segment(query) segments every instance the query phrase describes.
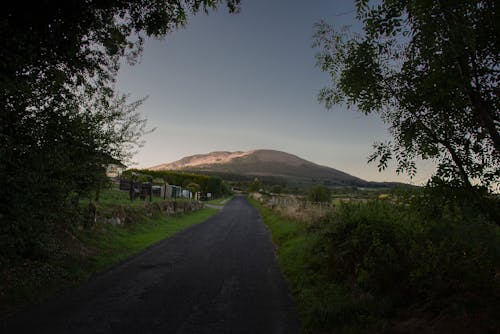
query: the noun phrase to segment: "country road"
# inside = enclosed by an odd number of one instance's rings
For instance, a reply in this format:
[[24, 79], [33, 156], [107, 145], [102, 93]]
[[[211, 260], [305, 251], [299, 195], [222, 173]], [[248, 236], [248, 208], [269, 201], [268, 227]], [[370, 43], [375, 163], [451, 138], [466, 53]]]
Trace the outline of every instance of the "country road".
[[237, 196], [212, 218], [179, 233], [93, 279], [82, 287], [68, 292], [58, 299], [19, 314], [0, 327], [1, 333], [194, 333], [251, 333], [255, 334], [276, 333], [296, 333], [298, 329], [297, 316], [281, 273], [275, 259], [274, 249], [269, 232], [260, 220], [258, 212], [250, 205], [245, 197]]

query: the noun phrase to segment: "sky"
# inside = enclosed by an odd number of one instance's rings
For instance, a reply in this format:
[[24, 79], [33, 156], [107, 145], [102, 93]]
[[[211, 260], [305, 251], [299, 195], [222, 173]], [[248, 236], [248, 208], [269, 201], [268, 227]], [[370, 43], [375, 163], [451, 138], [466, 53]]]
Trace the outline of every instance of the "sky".
[[119, 73], [117, 88], [120, 92], [130, 93], [132, 98], [149, 97], [139, 109], [154, 131], [144, 137], [145, 144], [134, 157], [137, 167], [145, 168], [177, 160], [185, 156], [220, 151], [244, 151], [258, 149], [272, 149], [287, 152], [318, 164], [335, 168], [369, 181], [398, 181], [421, 185], [434, 171], [431, 163], [419, 163], [417, 176], [412, 179], [404, 175], [396, 175], [394, 167], [379, 174], [376, 164], [366, 164], [374, 142], [389, 139], [386, 125], [375, 115], [366, 116], [344, 106], [336, 106], [329, 111], [317, 101], [318, 91], [329, 83], [328, 75], [316, 67], [315, 55], [319, 50], [312, 48], [313, 25], [323, 19], [337, 28], [348, 24], [355, 30], [361, 26], [355, 19], [354, 1], [310, 0], [243, 0], [240, 14], [229, 14], [223, 5], [207, 15], [200, 13], [190, 18], [186, 27], [173, 32], [163, 39], [147, 39], [139, 63], [133, 66], [123, 65]]

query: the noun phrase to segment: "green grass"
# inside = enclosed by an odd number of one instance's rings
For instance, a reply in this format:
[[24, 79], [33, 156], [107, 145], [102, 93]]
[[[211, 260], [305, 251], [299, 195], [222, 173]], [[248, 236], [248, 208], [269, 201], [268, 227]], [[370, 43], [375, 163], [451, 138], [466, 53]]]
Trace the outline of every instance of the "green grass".
[[159, 216], [152, 219], [148, 219], [142, 223], [127, 227], [107, 225], [97, 234], [93, 231], [84, 231], [80, 233], [79, 239], [92, 250], [92, 255], [86, 258], [77, 266], [73, 266], [73, 274], [79, 276], [86, 277], [110, 267], [138, 252], [180, 231], [200, 222], [204, 221], [216, 213], [217, 209], [205, 208], [203, 209], [186, 215], [174, 217]]
[[[137, 197], [135, 200], [131, 201], [129, 197], [129, 192], [120, 190], [115, 185], [109, 188], [102, 189], [100, 193], [99, 199], [96, 203], [94, 193], [91, 199], [87, 198], [82, 198], [79, 203], [83, 206], [87, 206], [90, 200], [96, 204], [97, 208], [104, 208], [112, 206], [121, 205], [132, 207], [141, 207], [150, 202], [148, 196], [144, 201]], [[152, 196], [151, 201], [153, 203], [159, 203], [164, 201], [163, 197], [156, 196]], [[176, 197], [175, 201], [180, 202], [189, 201], [189, 199], [177, 198]], [[167, 198], [167, 200], [173, 200], [173, 198]]]
[[[301, 321], [303, 333], [342, 333], [393, 332], [406, 332], [412, 329], [412, 320], [418, 322], [425, 332], [446, 332], [467, 333], [466, 328], [474, 328], [481, 332], [490, 332], [499, 326], [498, 317], [500, 285], [497, 280], [500, 256], [499, 247], [500, 230], [497, 225], [478, 215], [476, 209], [466, 216], [467, 212], [453, 215], [445, 208], [440, 211], [432, 211], [420, 202], [400, 204], [382, 200], [341, 204], [330, 216], [314, 221], [301, 222], [285, 217], [256, 201], [250, 200], [259, 210], [264, 222], [269, 228], [277, 248], [278, 261], [295, 300]], [[437, 311], [440, 315], [439, 320], [435, 316]]]
[[319, 309], [323, 309], [328, 306], [328, 298], [318, 298], [318, 296], [324, 296], [322, 289], [327, 286], [324, 282], [324, 278], [320, 277], [312, 270], [315, 265], [313, 256], [314, 252], [315, 236], [307, 233], [307, 227], [304, 223], [284, 218], [270, 209], [262, 205], [257, 200], [248, 199], [259, 211], [264, 222], [269, 228], [272, 235], [273, 241], [277, 247], [277, 256], [280, 267], [287, 281], [289, 287], [294, 297], [301, 320], [303, 333], [314, 333], [309, 329], [317, 327], [314, 323], [316, 320], [314, 313]]
[[211, 200], [204, 202], [204, 203], [216, 205], [223, 205], [230, 201], [234, 196], [228, 196], [230, 197], [225, 197]]
[[[99, 272], [103, 271], [115, 265], [146, 248], [172, 235], [193, 225], [204, 221], [219, 211], [215, 209], [206, 208], [180, 216], [167, 216], [160, 214], [149, 218], [137, 216], [137, 221], [126, 226], [115, 226], [108, 224], [100, 224], [93, 229], [75, 230], [72, 234], [72, 239], [67, 241], [67, 246], [61, 251], [61, 256], [47, 260], [30, 261], [2, 273], [0, 284], [0, 317], [14, 312], [24, 306], [51, 298], [66, 288], [80, 284]], [[119, 203], [120, 201], [112, 202], [108, 197], [109, 205]]]
[[[295, 301], [301, 322], [301, 333], [329, 333], [335, 328], [335, 333], [365, 333], [368, 325], [372, 329], [381, 328], [378, 319], [371, 317], [373, 310], [372, 303], [353, 298], [349, 287], [332, 280], [328, 273], [328, 263], [323, 248], [324, 242], [321, 227], [283, 217], [269, 208], [252, 199], [248, 199], [258, 209], [264, 222], [270, 229], [273, 240], [277, 247], [277, 256], [280, 267], [286, 279]], [[361, 316], [363, 321], [358, 321]]]
[[[112, 205], [116, 205], [121, 204], [119, 205], [136, 206], [142, 206], [146, 203], [149, 203], [149, 197], [144, 201], [138, 198], [133, 201], [130, 200], [128, 191], [122, 191], [118, 189], [114, 188], [102, 189], [99, 197], [99, 201], [96, 203], [98, 207], [104, 207]], [[162, 202], [163, 198], [162, 197], [152, 196], [152, 202]], [[88, 199], [83, 201], [88, 204]]]

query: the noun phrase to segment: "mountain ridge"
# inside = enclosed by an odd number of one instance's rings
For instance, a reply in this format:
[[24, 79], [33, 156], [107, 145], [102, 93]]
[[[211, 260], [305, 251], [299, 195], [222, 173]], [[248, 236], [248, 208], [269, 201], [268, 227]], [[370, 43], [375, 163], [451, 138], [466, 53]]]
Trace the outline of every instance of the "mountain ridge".
[[176, 161], [153, 166], [148, 169], [153, 170], [174, 170], [178, 171], [212, 173], [227, 175], [242, 175], [248, 177], [254, 177], [281, 178], [304, 184], [319, 183], [329, 186], [346, 186], [369, 187], [391, 186], [393, 183], [384, 183], [370, 182], [331, 167], [320, 165], [304, 159], [292, 154], [280, 151], [267, 149], [258, 149], [247, 151], [216, 151], [204, 154], [198, 154], [184, 157]]

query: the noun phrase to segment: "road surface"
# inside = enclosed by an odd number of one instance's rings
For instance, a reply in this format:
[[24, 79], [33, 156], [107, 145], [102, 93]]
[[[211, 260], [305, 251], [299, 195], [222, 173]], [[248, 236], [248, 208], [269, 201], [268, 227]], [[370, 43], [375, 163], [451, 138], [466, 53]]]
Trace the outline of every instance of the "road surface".
[[2, 325], [4, 333], [179, 333], [250, 333], [254, 334], [277, 333], [296, 333], [298, 329], [297, 316], [281, 273], [275, 260], [274, 249], [269, 232], [260, 220], [258, 213], [248, 202], [245, 197], [237, 196], [218, 213], [206, 221], [177, 234], [97, 277], [78, 289], [68, 292], [57, 300], [33, 308], [18, 315]]

